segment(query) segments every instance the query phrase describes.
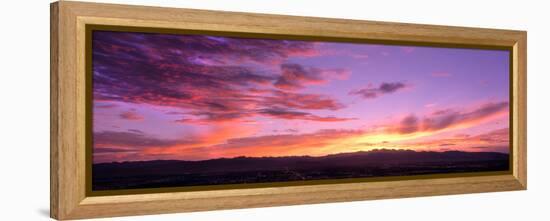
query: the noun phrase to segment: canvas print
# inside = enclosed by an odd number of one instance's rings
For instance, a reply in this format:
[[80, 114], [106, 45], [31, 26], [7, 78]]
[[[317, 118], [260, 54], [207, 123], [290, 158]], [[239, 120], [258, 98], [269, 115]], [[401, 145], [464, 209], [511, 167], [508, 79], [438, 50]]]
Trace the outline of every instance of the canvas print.
[[351, 179], [505, 171], [510, 170], [510, 54], [509, 50], [462, 48], [259, 38], [229, 37], [211, 35], [171, 34], [94, 30], [91, 37], [92, 79], [92, 191], [174, 187], [209, 186]]

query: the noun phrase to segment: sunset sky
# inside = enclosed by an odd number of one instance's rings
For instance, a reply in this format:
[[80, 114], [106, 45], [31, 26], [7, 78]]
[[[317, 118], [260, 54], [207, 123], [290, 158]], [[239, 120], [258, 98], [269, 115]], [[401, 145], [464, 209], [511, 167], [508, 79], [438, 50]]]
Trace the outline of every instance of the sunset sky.
[[93, 36], [93, 162], [134, 161], [164, 159], [197, 160], [243, 156], [287, 156], [302, 155], [319, 156], [344, 152], [367, 151], [373, 149], [408, 149], [420, 151], [492, 151], [508, 153], [509, 129], [509, 51], [448, 48], [398, 46], [366, 44], [233, 38], [191, 35], [146, 34], [142, 33], [94, 31]]

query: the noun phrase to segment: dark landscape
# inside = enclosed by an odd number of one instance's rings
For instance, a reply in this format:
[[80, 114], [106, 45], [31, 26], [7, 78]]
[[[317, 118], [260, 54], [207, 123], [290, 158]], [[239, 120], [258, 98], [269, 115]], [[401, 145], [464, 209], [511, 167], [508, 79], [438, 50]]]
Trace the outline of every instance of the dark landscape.
[[199, 161], [161, 160], [151, 161], [119, 162], [94, 164], [92, 170], [92, 187], [93, 191], [149, 188], [174, 187], [231, 184], [257, 183], [333, 179], [397, 176], [470, 172], [505, 171], [509, 169], [509, 155], [504, 153], [490, 152], [466, 152], [458, 151], [436, 152], [418, 152], [410, 150], [392, 150], [382, 149], [378, 150], [336, 154], [319, 157], [301, 156], [279, 157], [244, 157], [215, 159]]

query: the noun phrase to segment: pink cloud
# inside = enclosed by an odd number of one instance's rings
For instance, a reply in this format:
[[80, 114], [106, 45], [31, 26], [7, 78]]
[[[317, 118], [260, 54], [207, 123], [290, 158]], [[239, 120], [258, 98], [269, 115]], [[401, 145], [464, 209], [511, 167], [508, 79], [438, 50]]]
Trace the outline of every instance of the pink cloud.
[[119, 115], [121, 119], [136, 121], [140, 121], [144, 119], [145, 118], [134, 111], [127, 111], [125, 112], [124, 112]]
[[443, 109], [432, 112], [431, 114], [420, 118], [414, 115], [409, 115], [403, 118], [400, 122], [395, 125], [390, 125], [388, 130], [393, 133], [406, 134], [421, 132], [430, 132], [439, 131], [444, 129], [467, 125], [475, 124], [509, 112], [509, 102], [499, 102], [497, 103], [486, 103], [469, 111], [462, 111], [450, 109]]

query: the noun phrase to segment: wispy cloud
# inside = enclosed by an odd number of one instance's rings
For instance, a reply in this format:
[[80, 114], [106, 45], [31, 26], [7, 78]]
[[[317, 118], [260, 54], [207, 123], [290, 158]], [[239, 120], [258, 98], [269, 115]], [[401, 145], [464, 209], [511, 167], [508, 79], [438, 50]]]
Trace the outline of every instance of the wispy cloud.
[[306, 112], [302, 112], [282, 109], [278, 108], [271, 108], [269, 109], [263, 109], [259, 111], [259, 113], [267, 116], [284, 119], [295, 120], [297, 119], [302, 120], [312, 121], [327, 122], [332, 122], [347, 121], [357, 119], [355, 118], [341, 118], [332, 116], [324, 117], [317, 116]]
[[364, 88], [357, 90], [353, 90], [349, 92], [349, 94], [354, 95], [358, 95], [366, 99], [374, 99], [386, 94], [391, 94], [403, 89], [408, 88], [406, 87], [410, 86], [403, 82], [384, 82], [379, 85], [375, 86], [371, 84]]
[[500, 128], [473, 136], [455, 136], [447, 137], [425, 141], [406, 142], [401, 145], [410, 146], [416, 149], [418, 148], [439, 151], [457, 150], [476, 151], [489, 151], [508, 152], [509, 144], [509, 128]]
[[94, 108], [101, 109], [109, 109], [113, 108], [118, 107], [118, 105], [113, 103], [107, 103], [95, 102], [94, 104]]
[[[94, 147], [129, 147], [133, 148], [146, 147], [158, 147], [169, 146], [181, 143], [183, 142], [179, 140], [174, 140], [160, 139], [143, 133], [131, 131], [124, 132], [116, 131], [102, 131], [100, 132], [95, 132], [93, 135], [94, 143]], [[190, 140], [185, 142], [191, 142]]]
[[482, 105], [471, 111], [462, 111], [450, 109], [443, 109], [436, 111], [431, 114], [420, 119], [414, 115], [410, 115], [403, 118], [397, 125], [389, 126], [389, 132], [404, 134], [419, 132], [429, 132], [442, 130], [444, 129], [462, 126], [474, 124], [501, 115], [508, 113], [508, 102], [500, 102], [496, 103], [487, 103]]
[[[456, 134], [433, 140], [424, 140], [435, 134], [447, 131], [458, 130], [493, 120], [507, 112], [508, 102], [491, 102], [461, 110], [449, 108], [438, 110], [421, 117], [410, 114], [397, 122], [389, 122], [380, 127], [367, 128], [354, 130], [346, 129], [319, 130], [314, 132], [299, 133], [295, 130], [285, 131], [281, 134], [257, 136], [253, 128], [234, 127], [232, 122], [219, 122], [216, 129], [204, 134], [190, 135], [184, 136], [178, 139], [163, 139], [135, 130], [125, 132], [109, 131], [94, 132], [94, 148], [115, 148], [120, 150], [102, 149], [102, 154], [112, 154], [118, 156], [111, 159], [206, 159], [222, 157], [253, 156], [324, 155], [322, 154], [377, 148], [389, 148], [442, 151], [456, 149], [460, 150], [477, 151], [484, 150], [506, 152], [509, 139], [508, 127], [473, 136], [468, 134]], [[321, 117], [302, 112], [274, 108], [261, 110], [258, 114], [284, 119], [298, 119], [314, 121], [346, 121], [351, 119], [332, 117]]]
[[122, 112], [119, 116], [120, 116], [120, 118], [125, 120], [140, 121], [144, 119], [145, 118], [141, 115], [140, 115], [136, 112], [131, 110], [131, 111]]
[[312, 110], [337, 110], [341, 109], [345, 107], [345, 105], [327, 95], [300, 93], [280, 91], [273, 91], [271, 95], [266, 96], [262, 98], [261, 104], [262, 106], [271, 107], [275, 106], [291, 108], [297, 109]]
[[281, 74], [279, 78], [275, 81], [274, 85], [278, 88], [288, 90], [295, 90], [303, 88], [308, 85], [322, 84], [326, 83], [330, 79], [344, 79], [348, 77], [350, 73], [344, 69], [323, 69], [310, 67], [306, 68], [299, 64], [286, 63], [281, 65]]
[[[100, 127], [94, 127], [94, 161], [173, 159], [209, 159], [221, 157], [255, 156], [316, 155], [381, 147], [418, 148], [422, 145], [437, 148], [461, 148], [464, 144], [476, 149], [504, 147], [506, 138], [500, 133], [447, 138], [431, 143], [414, 139], [477, 126], [508, 113], [507, 102], [494, 102], [462, 109], [444, 107], [444, 103], [429, 105], [431, 113], [422, 114], [418, 108], [407, 109], [400, 113], [403, 118], [387, 120], [381, 113], [394, 107], [375, 107], [387, 101], [355, 102], [356, 98], [377, 99], [385, 96], [402, 100], [406, 96], [397, 96], [412, 85], [399, 78], [371, 78], [376, 84], [363, 85], [354, 89], [357, 82], [348, 79], [364, 79], [344, 67], [355, 67], [342, 62], [323, 62], [334, 58], [324, 55], [315, 42], [231, 38], [194, 35], [174, 35], [96, 31], [93, 38], [93, 74], [94, 122], [108, 122]], [[356, 50], [343, 58], [355, 62], [367, 59], [370, 52], [377, 59], [403, 59], [413, 57], [398, 49], [388, 57], [383, 58], [377, 54], [389, 55], [383, 47], [372, 51]], [[380, 119], [381, 123], [359, 121], [368, 115]], [[447, 72], [435, 73], [432, 77], [451, 77]], [[442, 100], [429, 97], [421, 102]], [[463, 141], [473, 139], [471, 143]], [[330, 130], [324, 128], [340, 128]]]
[[[384, 141], [384, 135], [376, 131], [364, 130], [320, 130], [315, 132], [298, 134], [291, 132], [276, 135], [254, 136], [249, 136], [230, 138], [224, 135], [223, 139], [219, 139], [215, 142], [205, 142], [210, 139], [205, 137], [202, 141], [179, 140], [181, 141], [167, 140], [163, 141], [157, 140], [151, 141], [149, 146], [145, 146], [132, 149], [102, 147], [101, 151], [97, 153], [103, 156], [107, 154], [114, 155], [110, 159], [129, 160], [178, 159], [199, 160], [226, 157], [248, 156], [252, 157], [273, 156], [287, 156], [306, 155], [315, 156], [335, 153], [382, 148], [442, 151], [455, 150], [478, 151], [493, 151], [506, 152], [508, 147], [508, 128], [504, 128], [468, 137], [450, 137], [426, 141], [418, 141], [402, 135], [391, 138], [393, 141]], [[125, 139], [119, 143], [133, 145], [137, 142]], [[135, 134], [128, 137], [134, 138]], [[109, 159], [106, 157], [97, 159]]]
[[[309, 85], [324, 84], [329, 81], [346, 79], [350, 74], [349, 69], [308, 67], [295, 63], [284, 63], [286, 59], [292, 56], [306, 57], [319, 55], [314, 43], [309, 42], [211, 37], [207, 36], [147, 34], [110, 32], [94, 32], [93, 64], [94, 68], [94, 102], [122, 102], [143, 105], [161, 106], [185, 110], [187, 116], [176, 121], [180, 123], [197, 123], [204, 124], [224, 122], [247, 121], [246, 118], [262, 115], [270, 117], [288, 119], [287, 115], [266, 114], [262, 110], [273, 108], [288, 109], [292, 111], [305, 113], [301, 119], [330, 122], [340, 120], [341, 118], [326, 116], [318, 116], [307, 111], [318, 110], [340, 110], [344, 105], [328, 95], [313, 93], [299, 93], [295, 91]], [[119, 117], [126, 120], [143, 120], [143, 116], [131, 111], [120, 113]], [[269, 73], [257, 68], [258, 64], [279, 67], [278, 72]]]

